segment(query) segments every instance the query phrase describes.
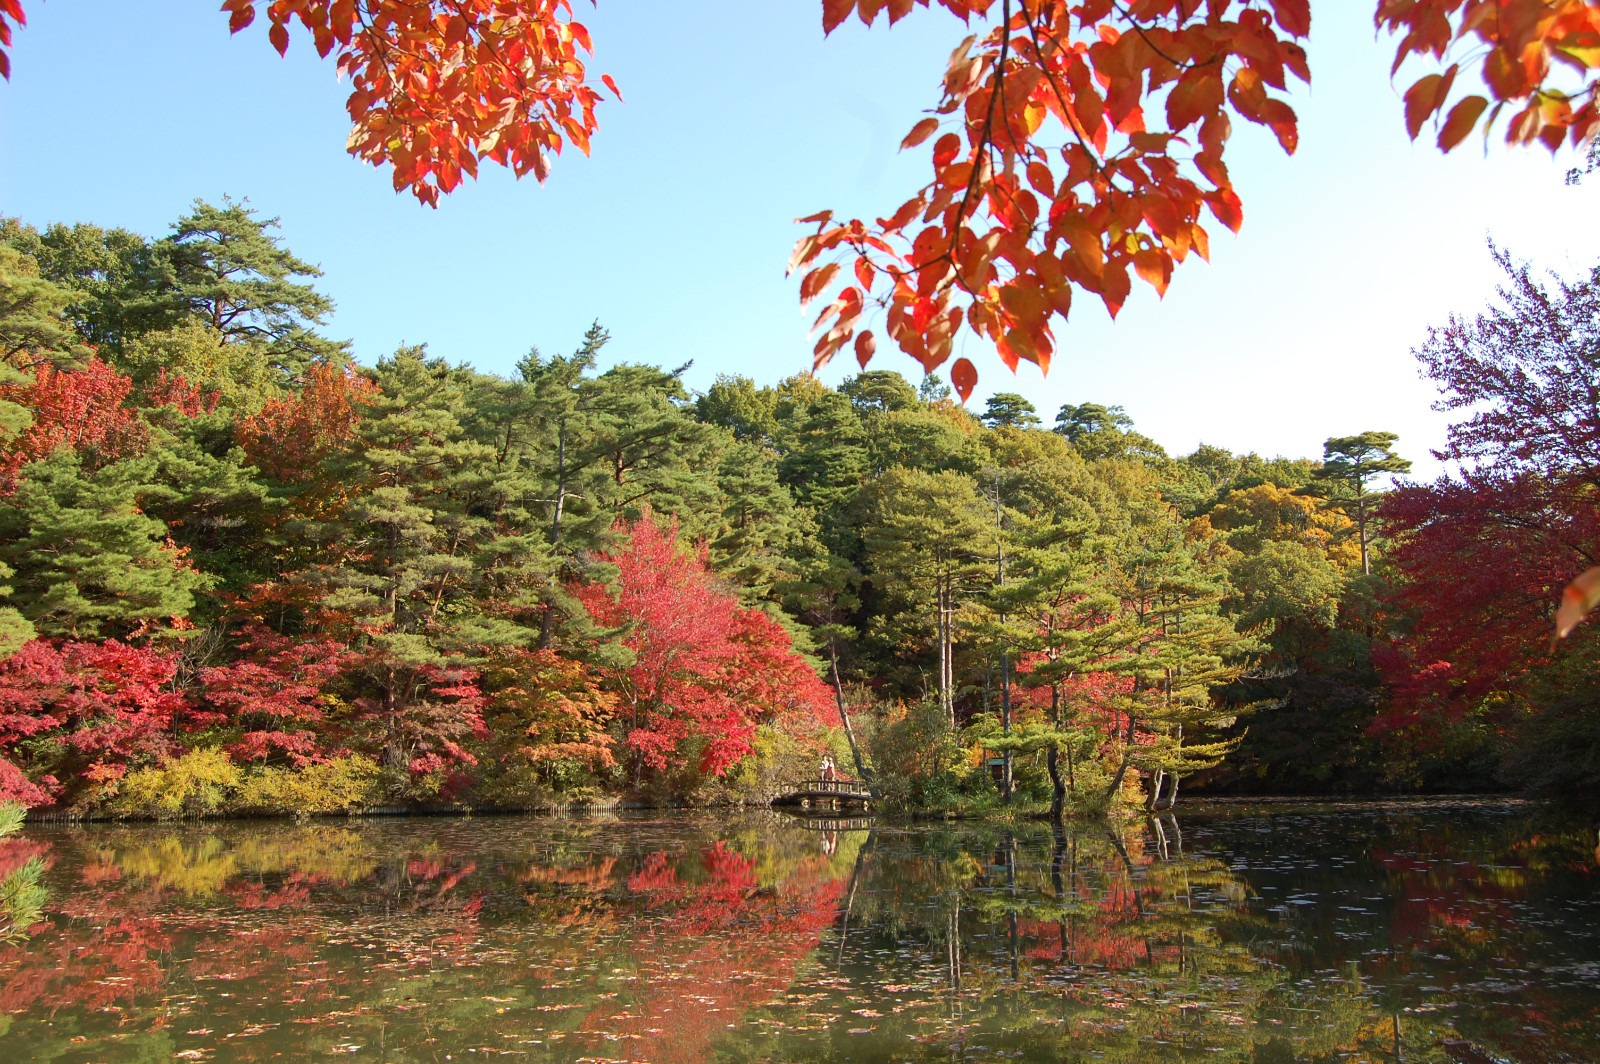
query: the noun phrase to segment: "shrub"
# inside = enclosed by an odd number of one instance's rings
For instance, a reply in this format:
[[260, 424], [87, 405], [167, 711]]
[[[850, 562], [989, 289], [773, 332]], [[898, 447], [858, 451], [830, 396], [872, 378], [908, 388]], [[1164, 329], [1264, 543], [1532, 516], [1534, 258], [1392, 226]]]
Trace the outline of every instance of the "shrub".
[[379, 803], [381, 769], [375, 761], [363, 755], [351, 754], [298, 768], [265, 767], [252, 769], [244, 778], [236, 802], [239, 809], [268, 813], [291, 813], [301, 816], [340, 812], [350, 813]]
[[241, 784], [241, 770], [224, 751], [214, 748], [203, 748], [190, 751], [158, 768], [139, 769], [123, 777], [110, 804], [112, 811], [122, 816], [154, 816], [160, 818], [206, 815], [222, 811]]

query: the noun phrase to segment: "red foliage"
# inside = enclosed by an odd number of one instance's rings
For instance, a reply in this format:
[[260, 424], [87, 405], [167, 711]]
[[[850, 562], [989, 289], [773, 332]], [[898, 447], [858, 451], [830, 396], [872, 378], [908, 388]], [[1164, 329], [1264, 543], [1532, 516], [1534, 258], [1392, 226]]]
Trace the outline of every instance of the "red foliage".
[[352, 652], [334, 640], [292, 640], [260, 627], [250, 630], [241, 646], [244, 656], [228, 665], [204, 669], [199, 674], [202, 696], [209, 710], [194, 714], [198, 723], [224, 723], [244, 730], [239, 741], [228, 752], [239, 761], [263, 761], [283, 756], [297, 766], [322, 759], [333, 751], [322, 749], [326, 741], [322, 694], [349, 662]]
[[[132, 766], [165, 758], [176, 726], [186, 723], [187, 698], [173, 687], [178, 665], [176, 654], [116, 642], [68, 642], [57, 648], [37, 639], [0, 664], [1, 751], [9, 754], [17, 738], [59, 730], [62, 743], [76, 758], [74, 781], [100, 784], [120, 778]], [[41, 793], [55, 790], [55, 781], [45, 777], [37, 790], [18, 797], [29, 804], [40, 804]]]
[[405, 768], [413, 777], [444, 776], [444, 792], [453, 792], [465, 782], [459, 769], [478, 763], [462, 743], [488, 735], [482, 716], [483, 698], [475, 670], [461, 666], [411, 665], [381, 645], [350, 657], [349, 674], [363, 679], [366, 693], [354, 699], [351, 746], [364, 747], [387, 765]]
[[64, 672], [60, 655], [49, 644], [36, 640], [26, 644], [11, 657], [0, 663], [0, 800], [18, 801], [30, 807], [49, 804], [59, 786], [54, 777], [47, 777], [37, 784], [29, 780], [9, 758], [17, 741], [60, 727], [64, 722], [64, 715], [51, 697], [64, 681]]
[[625, 743], [653, 770], [664, 770], [691, 737], [706, 742], [699, 767], [702, 772], [721, 774], [748, 754], [757, 724], [780, 713], [802, 712], [820, 718], [826, 711], [827, 691], [793, 653], [786, 634], [762, 614], [741, 608], [733, 595], [718, 586], [702, 552], [689, 552], [678, 543], [676, 521], [662, 527], [648, 513], [631, 525], [617, 525], [627, 538], [625, 548], [605, 558], [619, 569], [616, 594], [596, 584], [577, 588], [578, 597], [599, 623], [614, 627], [632, 625], [622, 642], [634, 655], [634, 664], [611, 675], [631, 715]]
[[220, 399], [220, 392], [201, 393], [199, 385], [189, 382], [182, 373], [171, 374], [164, 365], [158, 369], [157, 376], [142, 388], [142, 404], [150, 408], [171, 407], [186, 417], [192, 418], [211, 413], [216, 409]]
[[1492, 253], [1508, 279], [1499, 290], [1500, 304], [1469, 321], [1457, 318], [1430, 333], [1418, 356], [1443, 393], [1439, 408], [1466, 414], [1450, 428], [1444, 457], [1462, 465], [1462, 474], [1391, 493], [1380, 513], [1395, 541], [1389, 557], [1402, 577], [1393, 601], [1410, 618], [1409, 630], [1380, 658], [1395, 691], [1394, 709], [1373, 725], [1379, 732], [1427, 720], [1447, 722], [1491, 692], [1508, 690], [1531, 668], [1550, 659], [1551, 619], [1563, 588], [1576, 574], [1600, 560], [1600, 517], [1593, 500], [1600, 483], [1600, 415], [1593, 400], [1600, 378], [1591, 353], [1600, 341], [1600, 276], [1546, 283], [1496, 248]]
[[1390, 560], [1405, 577], [1394, 592], [1393, 603], [1415, 618], [1405, 636], [1377, 656], [1394, 690], [1393, 710], [1373, 724], [1376, 731], [1390, 730], [1434, 712], [1452, 719], [1491, 691], [1504, 690], [1534, 666], [1550, 660], [1550, 619], [1563, 584], [1600, 552], [1600, 513], [1561, 485], [1534, 472], [1514, 475], [1470, 474], [1460, 480], [1443, 479], [1431, 485], [1401, 487], [1386, 500], [1382, 512], [1395, 539]]
[[95, 357], [78, 370], [62, 370], [47, 366], [39, 367], [29, 381], [0, 385], [0, 397], [30, 409], [34, 422], [0, 451], [0, 493], [14, 490], [16, 479], [25, 464], [44, 457], [62, 446], [78, 452], [88, 466], [100, 466], [141, 452], [148, 442], [148, 429], [134, 410], [125, 405], [133, 388], [132, 380]]

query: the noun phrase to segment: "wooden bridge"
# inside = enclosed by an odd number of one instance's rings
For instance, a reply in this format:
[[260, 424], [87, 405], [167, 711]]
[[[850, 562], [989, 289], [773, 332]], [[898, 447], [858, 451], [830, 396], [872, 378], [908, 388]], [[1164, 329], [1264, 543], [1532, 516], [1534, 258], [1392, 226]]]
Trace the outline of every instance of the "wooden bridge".
[[872, 798], [871, 790], [861, 781], [813, 779], [790, 784], [788, 790], [772, 799], [772, 806], [797, 806], [801, 808], [840, 808], [848, 806], [858, 806], [864, 809], [870, 805]]

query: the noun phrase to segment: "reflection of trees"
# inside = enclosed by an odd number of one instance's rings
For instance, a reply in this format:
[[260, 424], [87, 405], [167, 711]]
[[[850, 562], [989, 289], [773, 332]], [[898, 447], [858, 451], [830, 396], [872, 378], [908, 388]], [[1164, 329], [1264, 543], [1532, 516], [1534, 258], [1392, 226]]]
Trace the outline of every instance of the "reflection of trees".
[[[1534, 976], [1541, 958], [1576, 963], [1592, 945], [1554, 942], [1562, 897], [1592, 897], [1592, 871], [1573, 869], [1571, 840], [1440, 827], [1399, 826], [1319, 844], [1307, 821], [1283, 818], [1289, 833], [1237, 831], [1219, 849], [1217, 825], [1165, 819], [1114, 833], [1039, 823], [824, 832], [766, 816], [728, 823], [493, 820], [332, 826], [220, 825], [199, 829], [100, 828], [46, 833], [54, 910], [34, 941], [0, 952], [0, 1014], [11, 1017], [7, 1059], [163, 1057], [192, 1050], [245, 1061], [358, 1047], [376, 1059], [429, 1060], [474, 1049], [546, 1060], [929, 1059], [1324, 1061], [1600, 1059], [1587, 1024], [1597, 995]], [[1460, 985], [1461, 1008], [1429, 1013], [1431, 984]], [[1358, 914], [1343, 903], [1375, 892], [1395, 899]], [[1315, 904], [1282, 904], [1316, 885], [1325, 893]], [[1490, 983], [1517, 969], [1524, 982], [1496, 992]]]
[[74, 832], [57, 845], [64, 870], [79, 886], [67, 892], [51, 930], [28, 950], [0, 955], [0, 1011], [23, 1016], [6, 1041], [29, 1058], [49, 1059], [77, 1039], [125, 1038], [142, 1028], [161, 1057], [199, 1042], [174, 1031], [247, 1033], [227, 1046], [230, 1057], [253, 1059], [283, 1052], [291, 1036], [296, 1053], [359, 1044], [405, 1049], [458, 1041], [564, 1059], [582, 1055], [698, 1061], [743, 1013], [781, 994], [835, 920], [860, 840], [838, 839], [827, 855], [818, 836], [762, 822], [650, 848], [620, 832], [560, 831], [531, 845], [486, 852], [440, 839], [385, 846], [372, 830], [244, 826], [181, 833], [133, 828]]

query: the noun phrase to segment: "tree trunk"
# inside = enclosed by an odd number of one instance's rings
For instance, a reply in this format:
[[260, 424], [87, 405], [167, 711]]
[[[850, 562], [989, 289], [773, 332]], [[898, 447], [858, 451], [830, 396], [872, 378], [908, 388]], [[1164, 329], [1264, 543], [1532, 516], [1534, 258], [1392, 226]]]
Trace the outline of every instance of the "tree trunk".
[[871, 785], [871, 774], [866, 767], [854, 732], [841, 682], [836, 641], [831, 637], [828, 642], [831, 670], [831, 678], [837, 706], [850, 749], [858, 778]]
[[1153, 814], [1159, 807], [1159, 800], [1167, 775], [1165, 770], [1157, 768], [1152, 772], [1151, 789], [1146, 801], [1146, 811]]
[[[557, 550], [560, 540], [566, 490], [566, 426], [564, 418], [558, 430], [556, 492], [553, 504], [550, 533], [550, 544], [553, 551]], [[547, 602], [541, 621], [540, 635], [537, 646], [539, 650], [548, 649], [552, 644], [556, 610]]]
[[1116, 773], [1105, 793], [1105, 798], [1108, 802], [1119, 793], [1127, 770], [1131, 762], [1134, 748], [1133, 741], [1135, 736], [1136, 718], [1130, 714], [1128, 723], [1124, 753]]
[[1064, 818], [1065, 808], [1066, 786], [1060, 771], [1059, 760], [1059, 747], [1052, 745], [1046, 750], [1046, 766], [1052, 786], [1051, 817], [1053, 821], [1059, 822]]

